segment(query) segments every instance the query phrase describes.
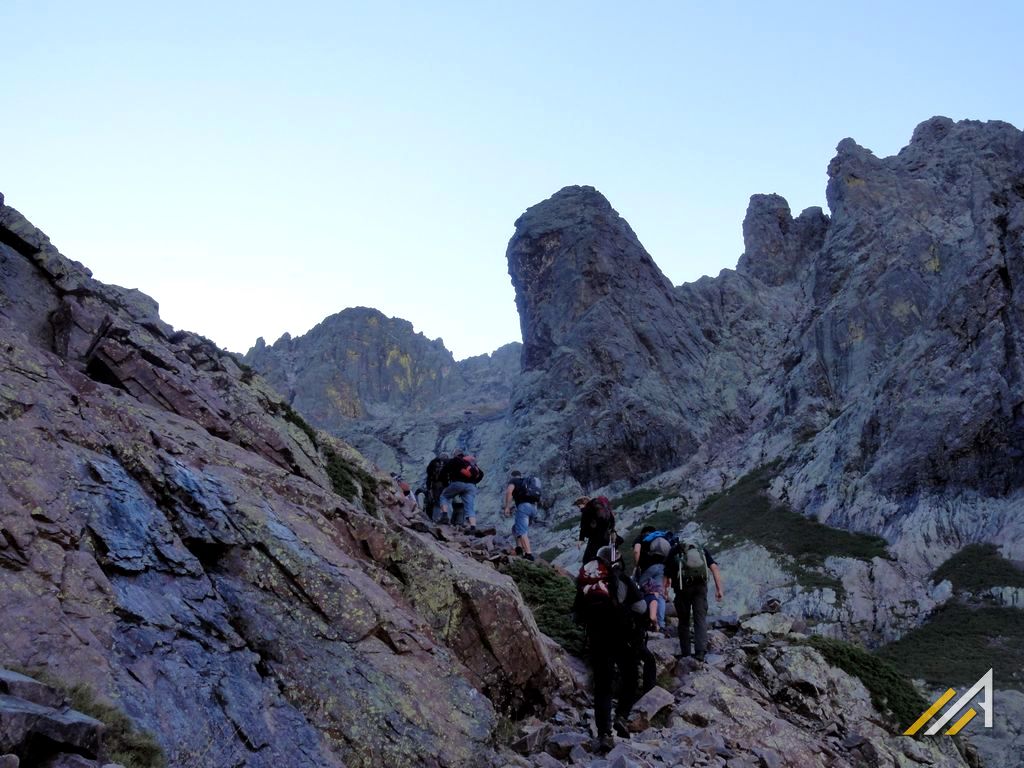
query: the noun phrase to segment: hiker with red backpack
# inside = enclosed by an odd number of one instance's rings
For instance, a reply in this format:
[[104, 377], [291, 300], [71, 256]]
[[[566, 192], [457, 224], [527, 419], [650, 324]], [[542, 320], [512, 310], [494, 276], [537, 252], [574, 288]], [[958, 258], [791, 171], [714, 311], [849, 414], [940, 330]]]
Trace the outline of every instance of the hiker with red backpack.
[[689, 657], [691, 653], [690, 640], [690, 619], [692, 614], [694, 639], [693, 654], [698, 661], [704, 662], [707, 645], [708, 577], [712, 575], [715, 585], [716, 600], [721, 601], [724, 595], [719, 567], [709, 551], [693, 536], [682, 535], [670, 554], [666, 568], [675, 592], [674, 603], [679, 621], [680, 658]]
[[524, 477], [520, 471], [514, 469], [511, 473], [504, 497], [504, 513], [506, 517], [512, 516], [512, 510], [513, 504], [515, 509], [515, 517], [513, 525], [513, 533], [516, 539], [516, 553], [531, 562], [535, 559], [532, 553], [528, 533], [529, 524], [532, 518], [536, 516], [537, 506], [541, 498], [541, 483], [539, 478], [532, 475]]
[[466, 532], [473, 536], [476, 532], [475, 499], [478, 485], [485, 473], [478, 465], [474, 456], [458, 451], [444, 466], [440, 477], [448, 482], [438, 497], [442, 520], [449, 517], [453, 507], [453, 498], [457, 496], [461, 497], [464, 505], [465, 515], [468, 526]]
[[581, 496], [574, 501], [573, 505], [580, 509], [580, 526], [578, 547], [586, 543], [582, 560], [584, 564], [594, 559], [599, 548], [609, 543], [609, 535], [615, 530], [615, 519], [609, 499], [603, 495], [592, 499], [588, 496]]
[[[646, 649], [645, 620], [645, 605], [642, 594], [633, 580], [624, 573], [615, 547], [606, 545], [597, 550], [593, 559], [585, 562], [579, 573], [574, 613], [577, 621], [585, 626], [593, 677], [595, 722], [597, 727], [596, 751], [607, 754], [614, 746], [613, 729], [621, 738], [629, 738], [629, 715], [636, 698], [638, 664], [644, 658], [644, 689], [653, 688], [655, 673], [653, 657]], [[617, 669], [618, 685], [615, 695], [614, 722], [612, 718], [613, 683]]]

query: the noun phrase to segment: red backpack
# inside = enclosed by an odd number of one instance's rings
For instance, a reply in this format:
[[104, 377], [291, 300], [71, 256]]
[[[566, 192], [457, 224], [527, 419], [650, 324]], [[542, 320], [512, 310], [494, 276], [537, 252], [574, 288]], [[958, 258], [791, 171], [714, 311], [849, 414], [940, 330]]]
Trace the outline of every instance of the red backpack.
[[458, 480], [474, 484], [478, 484], [484, 476], [484, 472], [478, 465], [474, 456], [466, 454], [461, 457], [461, 466], [458, 472]]
[[577, 580], [584, 600], [589, 603], [602, 603], [610, 600], [609, 568], [603, 561], [595, 559], [586, 563], [581, 567]]

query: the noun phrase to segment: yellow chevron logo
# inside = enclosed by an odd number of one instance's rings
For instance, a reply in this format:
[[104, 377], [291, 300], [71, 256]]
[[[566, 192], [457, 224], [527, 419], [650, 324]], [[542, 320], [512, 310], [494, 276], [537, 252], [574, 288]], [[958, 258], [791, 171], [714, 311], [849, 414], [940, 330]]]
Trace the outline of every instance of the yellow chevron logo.
[[[925, 735], [935, 735], [947, 725], [952, 718], [967, 708], [960, 718], [943, 735], [953, 736], [960, 732], [978, 713], [971, 702], [980, 693], [984, 694], [975, 705], [984, 712], [985, 718], [984, 728], [992, 728], [993, 708], [993, 670], [991, 669], [964, 694], [926, 731]], [[913, 736], [956, 695], [956, 691], [951, 688], [944, 693], [905, 731], [903, 735]]]

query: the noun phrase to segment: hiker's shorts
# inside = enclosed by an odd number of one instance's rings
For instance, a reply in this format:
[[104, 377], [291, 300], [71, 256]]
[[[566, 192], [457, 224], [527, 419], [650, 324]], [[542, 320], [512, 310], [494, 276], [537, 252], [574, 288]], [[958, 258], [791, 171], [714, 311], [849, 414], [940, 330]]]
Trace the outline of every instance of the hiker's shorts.
[[529, 527], [530, 519], [536, 515], [537, 509], [534, 503], [527, 502], [521, 502], [515, 506], [515, 512], [513, 528], [513, 535], [520, 536], [526, 535]]

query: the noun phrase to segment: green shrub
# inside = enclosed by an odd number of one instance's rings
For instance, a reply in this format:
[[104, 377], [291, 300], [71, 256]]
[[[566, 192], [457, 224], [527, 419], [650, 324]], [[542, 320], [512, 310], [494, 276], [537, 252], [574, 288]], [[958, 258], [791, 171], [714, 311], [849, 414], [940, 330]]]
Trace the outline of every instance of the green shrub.
[[347, 461], [327, 446], [323, 451], [325, 458], [325, 468], [335, 493], [352, 502], [360, 498], [367, 512], [376, 515], [378, 509], [376, 495], [380, 484], [377, 479], [361, 468]]
[[791, 556], [802, 569], [822, 567], [828, 556], [840, 556], [869, 560], [874, 557], [889, 557], [886, 542], [882, 537], [836, 529], [812, 520], [773, 500], [766, 492], [778, 468], [778, 463], [773, 463], [749, 473], [725, 491], [708, 497], [697, 510], [696, 519], [721, 535], [724, 544], [738, 543], [743, 540], [752, 541], [778, 554]]
[[547, 564], [519, 559], [513, 559], [501, 569], [513, 577], [526, 603], [532, 612], [540, 630], [557, 642], [570, 653], [579, 656], [584, 652], [584, 630], [573, 622], [571, 614], [576, 592], [575, 583]]
[[79, 683], [67, 690], [72, 707], [106, 724], [107, 729], [104, 735], [104, 746], [107, 751], [110, 761], [121, 764], [128, 768], [163, 768], [167, 765], [162, 749], [152, 734], [137, 728], [131, 719], [117, 708], [98, 699], [90, 687]]
[[613, 508], [620, 509], [631, 509], [645, 504], [649, 502], [662, 497], [665, 493], [660, 489], [642, 488], [638, 488], [612, 500], [611, 501]]
[[933, 578], [937, 583], [948, 578], [956, 591], [982, 592], [996, 586], [1024, 587], [1024, 571], [1000, 555], [998, 548], [995, 544], [971, 544], [966, 547], [943, 563], [933, 574]]
[[880, 649], [878, 655], [890, 662], [912, 678], [919, 678], [937, 686], [972, 685], [991, 667], [999, 687], [1024, 689], [1024, 612], [1017, 608], [999, 607], [971, 608], [960, 603], [949, 603], [933, 614], [926, 623], [911, 631], [901, 639]]
[[929, 704], [900, 670], [857, 645], [835, 639], [813, 636], [807, 642], [819, 651], [828, 663], [860, 679], [869, 692], [874, 706], [881, 712], [891, 711], [901, 732], [914, 723]]
[[304, 432], [315, 447], [319, 445], [316, 432], [290, 404], [281, 401], [278, 405], [279, 411], [284, 419], [296, 426]]

